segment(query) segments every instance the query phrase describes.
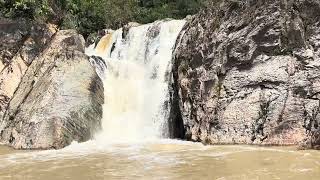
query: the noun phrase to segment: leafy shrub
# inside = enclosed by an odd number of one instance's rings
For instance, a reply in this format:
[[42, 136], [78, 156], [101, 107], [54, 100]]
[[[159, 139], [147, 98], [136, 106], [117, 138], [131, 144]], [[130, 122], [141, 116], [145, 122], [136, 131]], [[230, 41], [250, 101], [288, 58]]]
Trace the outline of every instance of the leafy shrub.
[[4, 16], [12, 18], [26, 17], [35, 20], [48, 21], [59, 25], [63, 29], [67, 29], [69, 28], [76, 29], [85, 36], [104, 28], [111, 28], [115, 29], [120, 27], [131, 21], [135, 21], [141, 23], [149, 23], [159, 19], [170, 18], [174, 18], [178, 19], [183, 18], [187, 15], [196, 13], [208, 1], [214, 1], [212, 0], [0, 0], [0, 6], [1, 12]]

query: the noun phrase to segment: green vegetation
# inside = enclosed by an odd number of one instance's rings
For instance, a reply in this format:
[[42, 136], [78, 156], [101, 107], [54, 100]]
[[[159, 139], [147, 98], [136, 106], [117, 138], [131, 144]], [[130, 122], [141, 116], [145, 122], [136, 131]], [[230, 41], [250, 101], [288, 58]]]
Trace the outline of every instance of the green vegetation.
[[0, 12], [3, 16], [11, 18], [18, 18], [22, 17], [36, 20], [45, 21], [57, 24], [63, 29], [72, 28], [76, 29], [85, 36], [100, 29], [107, 28], [118, 28], [131, 21], [135, 21], [141, 23], [147, 23], [152, 22], [158, 19], [169, 18], [183, 18], [187, 15], [196, 13], [205, 3], [205, 1], [213, 1], [211, 0], [0, 0]]

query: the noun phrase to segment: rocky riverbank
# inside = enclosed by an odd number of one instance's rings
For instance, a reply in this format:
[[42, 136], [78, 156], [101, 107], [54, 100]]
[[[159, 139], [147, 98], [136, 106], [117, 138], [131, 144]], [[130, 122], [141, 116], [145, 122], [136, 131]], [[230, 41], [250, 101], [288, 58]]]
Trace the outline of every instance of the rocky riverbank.
[[198, 141], [208, 144], [249, 144], [272, 145], [299, 145], [309, 148], [320, 149], [320, 116], [319, 112], [320, 72], [320, 1], [304, 0], [300, 1], [290, 0], [267, 0], [265, 1], [226, 1], [216, 8], [199, 13], [189, 20], [182, 31], [174, 53], [174, 82], [175, 91], [178, 95], [179, 107], [184, 125], [185, 136], [187, 140]]
[[82, 142], [92, 138], [94, 132], [100, 128], [100, 122], [102, 115], [102, 106], [104, 99], [102, 82], [91, 65], [88, 57], [84, 54], [85, 44], [83, 37], [72, 30], [59, 31], [47, 25], [42, 25], [25, 21], [13, 21], [4, 19], [0, 21], [1, 27], [0, 31], [1, 41], [1, 59], [0, 64], [1, 72], [0, 76], [1, 80], [0, 85], [1, 108], [0, 115], [0, 138], [1, 142], [19, 149], [39, 149], [62, 148], [74, 141]]

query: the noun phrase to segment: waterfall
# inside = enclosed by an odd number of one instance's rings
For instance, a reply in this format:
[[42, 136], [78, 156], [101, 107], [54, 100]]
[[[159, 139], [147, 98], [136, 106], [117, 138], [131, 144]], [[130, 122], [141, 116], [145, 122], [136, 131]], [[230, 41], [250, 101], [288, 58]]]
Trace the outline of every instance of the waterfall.
[[169, 136], [168, 123], [170, 105], [169, 100], [169, 78], [171, 71], [171, 63], [173, 47], [179, 34], [185, 22], [184, 20], [168, 20], [166, 21], [158, 21], [154, 23], [132, 27], [128, 29], [123, 28], [115, 31], [109, 31], [99, 42], [96, 46], [92, 45], [86, 49], [86, 53], [92, 57], [91, 62], [96, 67], [98, 75], [103, 79], [105, 94], [105, 103], [103, 107], [102, 131], [97, 135], [97, 139], [105, 141], [136, 141], [148, 139], [165, 138]]

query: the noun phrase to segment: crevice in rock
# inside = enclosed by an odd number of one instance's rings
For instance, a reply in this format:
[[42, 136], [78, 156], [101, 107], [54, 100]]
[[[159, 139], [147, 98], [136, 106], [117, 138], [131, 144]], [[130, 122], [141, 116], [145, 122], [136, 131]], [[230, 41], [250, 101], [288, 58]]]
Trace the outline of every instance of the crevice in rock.
[[260, 142], [263, 142], [266, 138], [267, 140], [267, 136], [264, 131], [266, 120], [267, 122], [268, 115], [270, 110], [269, 109], [270, 105], [272, 101], [270, 99], [268, 100], [263, 100], [264, 97], [262, 97], [263, 95], [261, 97], [262, 102], [260, 103], [260, 107], [259, 116], [252, 125], [252, 135], [251, 140], [253, 143], [256, 139], [260, 138]]
[[217, 129], [221, 129], [221, 128], [218, 116], [219, 106], [219, 101], [221, 97], [221, 92], [223, 87], [223, 83], [227, 75], [220, 72], [218, 75], [218, 83], [217, 87], [218, 87], [216, 91], [216, 97], [215, 97], [217, 100], [217, 106], [214, 107], [214, 111], [213, 118], [210, 122], [209, 120], [208, 132], [210, 132], [212, 128]]
[[303, 105], [304, 109], [304, 117], [305, 117], [303, 126], [306, 130], [308, 134], [309, 133], [313, 131], [319, 127], [317, 120], [318, 115], [320, 111], [319, 103], [318, 106], [316, 109], [312, 109], [312, 110], [311, 114], [308, 113], [305, 104]]
[[188, 139], [186, 132], [188, 128], [184, 124], [184, 122], [182, 116], [181, 108], [179, 102], [181, 97], [179, 95], [179, 88], [178, 81], [179, 77], [178, 72], [178, 68], [176, 60], [173, 57], [172, 68], [172, 73], [169, 85], [170, 99], [171, 108], [169, 114], [169, 136], [172, 138], [184, 139]]
[[287, 103], [289, 97], [289, 93], [290, 92], [286, 91], [286, 94], [283, 106], [280, 113], [279, 118], [278, 117], [277, 122], [278, 124], [282, 122], [283, 120], [283, 116], [286, 109]]
[[258, 82], [253, 84], [245, 85], [244, 88], [251, 88], [255, 89], [263, 87], [261, 88], [265, 89], [274, 89], [278, 87], [282, 84], [284, 84], [284, 82], [279, 81], [275, 81], [263, 80], [265, 81]]

